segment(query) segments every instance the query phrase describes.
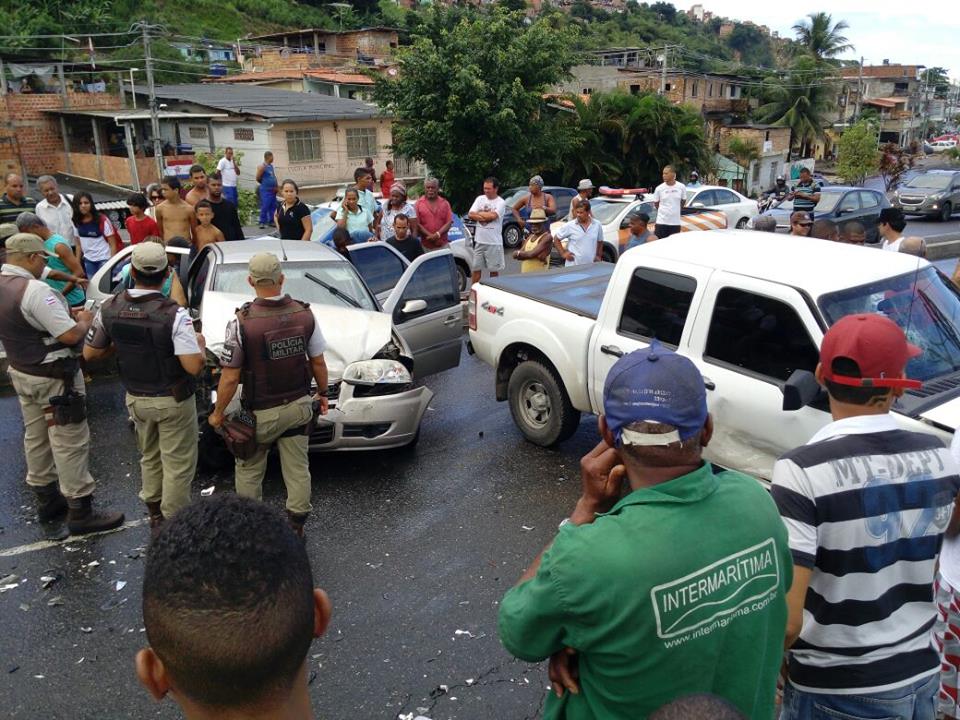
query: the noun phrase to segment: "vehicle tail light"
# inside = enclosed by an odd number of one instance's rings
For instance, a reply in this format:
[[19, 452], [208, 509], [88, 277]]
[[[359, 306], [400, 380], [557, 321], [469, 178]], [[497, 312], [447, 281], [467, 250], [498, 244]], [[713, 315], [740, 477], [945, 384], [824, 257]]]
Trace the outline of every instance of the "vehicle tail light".
[[475, 288], [471, 288], [468, 301], [468, 325], [470, 330], [475, 331], [477, 330], [477, 293]]

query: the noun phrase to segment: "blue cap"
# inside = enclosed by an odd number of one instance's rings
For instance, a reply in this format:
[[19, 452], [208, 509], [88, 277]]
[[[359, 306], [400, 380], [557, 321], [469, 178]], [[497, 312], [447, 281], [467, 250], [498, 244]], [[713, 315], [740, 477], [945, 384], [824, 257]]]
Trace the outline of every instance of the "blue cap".
[[[618, 444], [645, 445], [663, 445], [686, 440], [696, 435], [705, 425], [708, 413], [703, 377], [695, 365], [688, 358], [663, 348], [655, 340], [649, 347], [623, 356], [613, 365], [605, 381], [603, 399], [606, 422]], [[677, 431], [661, 435], [643, 434], [628, 431], [624, 438], [624, 428], [636, 422], [649, 422], [673, 426]]]

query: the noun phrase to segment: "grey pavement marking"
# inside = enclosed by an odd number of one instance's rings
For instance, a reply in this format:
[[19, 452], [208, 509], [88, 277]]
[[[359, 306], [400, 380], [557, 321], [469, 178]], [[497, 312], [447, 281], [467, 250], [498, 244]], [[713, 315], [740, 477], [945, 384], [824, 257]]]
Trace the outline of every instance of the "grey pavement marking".
[[50, 540], [45, 540], [0, 550], [0, 558], [6, 557], [10, 557], [32, 552], [63, 546], [69, 544], [82, 543], [91, 538], [118, 532], [143, 525], [148, 522], [148, 517], [143, 519], [127, 522], [118, 528], [111, 530], [105, 531], [79, 536], [68, 536], [66, 539], [58, 541]]

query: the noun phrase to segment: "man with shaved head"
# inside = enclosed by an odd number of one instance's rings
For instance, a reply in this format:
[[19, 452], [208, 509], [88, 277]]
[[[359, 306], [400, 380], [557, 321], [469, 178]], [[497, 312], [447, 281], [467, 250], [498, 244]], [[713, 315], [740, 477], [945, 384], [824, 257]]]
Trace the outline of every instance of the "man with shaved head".
[[905, 237], [900, 246], [899, 252], [924, 258], [927, 256], [927, 246], [924, 238], [917, 236]]
[[17, 216], [24, 211], [33, 211], [36, 206], [36, 201], [29, 197], [25, 196], [25, 184], [23, 179], [18, 173], [10, 172], [4, 178], [4, 193], [0, 198], [0, 223], [16, 222]]

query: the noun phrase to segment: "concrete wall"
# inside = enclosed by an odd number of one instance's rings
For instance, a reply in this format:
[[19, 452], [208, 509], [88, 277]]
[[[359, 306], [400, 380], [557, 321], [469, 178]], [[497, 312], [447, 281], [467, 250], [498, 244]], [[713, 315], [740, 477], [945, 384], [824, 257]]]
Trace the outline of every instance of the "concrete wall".
[[593, 92], [603, 92], [615, 90], [619, 87], [622, 74], [616, 67], [610, 66], [588, 65], [578, 65], [571, 68], [572, 79], [557, 86], [558, 92], [576, 95], [589, 94]]
[[[56, 94], [8, 94], [0, 98], [0, 149], [5, 157], [0, 157], [0, 167], [16, 160], [22, 163], [29, 175], [37, 175], [64, 171], [66, 159], [58, 117], [44, 112], [63, 108], [63, 96]], [[121, 105], [119, 96], [103, 93], [77, 93], [69, 92], [67, 96], [70, 109], [119, 109]], [[9, 155], [14, 152], [19, 155], [16, 159]], [[11, 142], [11, 138], [15, 139], [15, 151]]]
[[763, 153], [764, 143], [768, 139], [773, 145], [767, 152], [781, 153], [789, 150], [790, 132], [789, 128], [751, 128], [721, 127], [719, 137], [720, 153], [728, 155], [730, 139], [738, 137], [746, 141], [755, 143], [758, 149]]

